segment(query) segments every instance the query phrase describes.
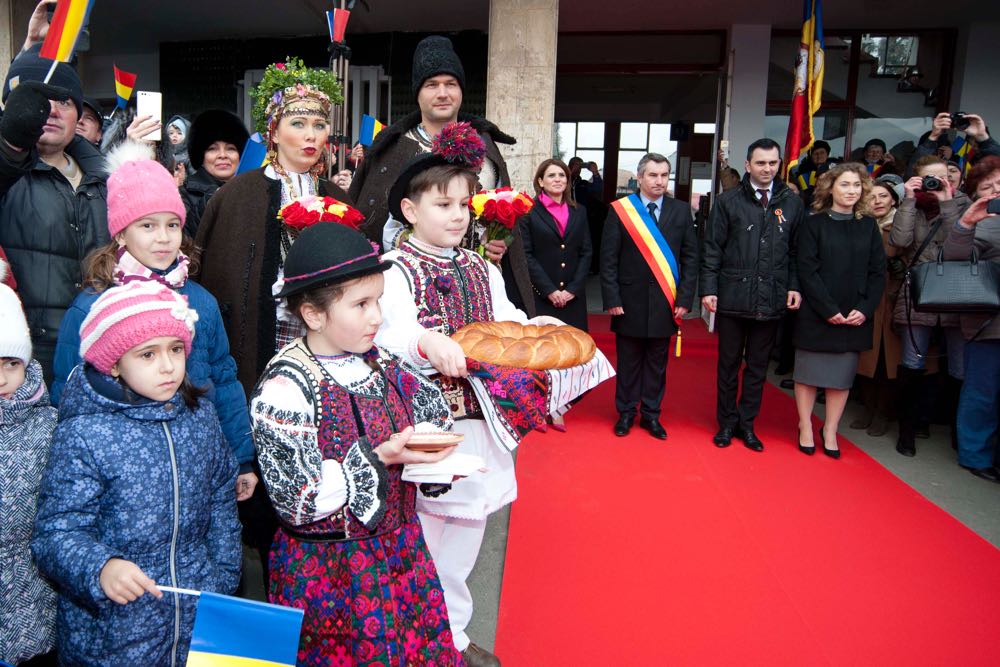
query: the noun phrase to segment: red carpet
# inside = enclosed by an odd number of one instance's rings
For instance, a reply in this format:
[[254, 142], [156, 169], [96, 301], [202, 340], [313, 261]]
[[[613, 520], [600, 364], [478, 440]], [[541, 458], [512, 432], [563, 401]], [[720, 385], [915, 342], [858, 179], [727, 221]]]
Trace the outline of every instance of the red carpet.
[[[512, 510], [496, 647], [505, 667], [624, 665], [996, 665], [1000, 622], [1000, 552], [842, 438], [843, 459], [801, 455], [795, 446], [795, 407], [791, 399], [769, 385], [756, 431], [768, 448], [760, 455], [735, 442], [728, 450], [714, 448], [715, 342], [699, 320], [686, 322], [683, 358], [670, 360], [663, 420], [671, 436], [665, 444], [636, 428], [626, 440], [612, 436], [614, 381], [604, 384], [568, 413], [569, 433], [532, 434], [520, 448], [518, 459], [519, 497]], [[594, 337], [613, 361], [613, 340], [602, 317]]]

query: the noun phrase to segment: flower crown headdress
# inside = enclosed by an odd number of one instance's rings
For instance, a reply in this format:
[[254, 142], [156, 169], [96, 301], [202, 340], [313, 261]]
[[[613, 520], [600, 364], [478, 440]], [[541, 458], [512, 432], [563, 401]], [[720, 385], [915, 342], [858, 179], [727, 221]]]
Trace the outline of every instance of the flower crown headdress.
[[[341, 103], [343, 99], [341, 88], [335, 75], [328, 70], [306, 67], [300, 58], [288, 57], [285, 62], [268, 65], [261, 81], [252, 91], [253, 103], [252, 114], [256, 130], [266, 137], [270, 135], [281, 116], [288, 112], [286, 105], [305, 100], [315, 100], [321, 104], [326, 115], [332, 105]], [[300, 111], [316, 112], [310, 109], [301, 109]]]

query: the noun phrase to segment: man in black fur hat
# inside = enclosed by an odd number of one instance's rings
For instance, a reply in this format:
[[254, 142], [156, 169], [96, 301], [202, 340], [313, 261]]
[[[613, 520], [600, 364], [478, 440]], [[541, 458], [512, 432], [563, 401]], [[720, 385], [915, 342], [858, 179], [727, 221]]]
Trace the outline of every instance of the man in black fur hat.
[[[460, 112], [465, 86], [464, 68], [447, 36], [430, 36], [421, 41], [416, 48], [413, 62], [412, 87], [419, 109], [382, 130], [368, 149], [353, 178], [349, 193], [354, 204], [367, 218], [362, 230], [372, 241], [388, 246], [392, 245], [392, 229], [399, 229], [399, 222], [389, 223], [389, 234], [384, 233], [389, 215], [387, 204], [389, 189], [410, 159], [422, 152], [429, 152], [433, 140], [445, 125], [456, 120], [470, 122], [483, 139], [487, 149], [484, 165], [479, 175], [480, 186], [485, 190], [512, 184], [506, 165], [496, 143], [515, 144], [515, 139], [502, 132], [490, 121]], [[487, 256], [495, 261], [503, 258], [502, 267], [509, 297], [513, 303], [533, 316], [533, 301], [531, 284], [521, 238], [515, 226], [515, 240], [509, 249], [498, 240], [487, 245]], [[473, 250], [479, 243], [470, 237], [468, 247]]]

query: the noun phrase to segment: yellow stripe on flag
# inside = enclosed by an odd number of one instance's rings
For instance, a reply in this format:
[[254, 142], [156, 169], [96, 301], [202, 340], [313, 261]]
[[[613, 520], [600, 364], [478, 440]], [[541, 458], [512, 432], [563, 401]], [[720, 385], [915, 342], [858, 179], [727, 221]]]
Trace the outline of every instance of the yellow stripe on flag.
[[188, 667], [295, 667], [283, 663], [244, 657], [196, 651], [190, 651], [186, 663]]
[[672, 293], [676, 295], [676, 286], [674, 276], [670, 266], [652, 235], [649, 231], [645, 224], [642, 223], [642, 218], [630, 200], [626, 198], [622, 201], [623, 208], [635, 224], [635, 229], [645, 242], [648, 248], [652, 250], [651, 255], [664, 276]]

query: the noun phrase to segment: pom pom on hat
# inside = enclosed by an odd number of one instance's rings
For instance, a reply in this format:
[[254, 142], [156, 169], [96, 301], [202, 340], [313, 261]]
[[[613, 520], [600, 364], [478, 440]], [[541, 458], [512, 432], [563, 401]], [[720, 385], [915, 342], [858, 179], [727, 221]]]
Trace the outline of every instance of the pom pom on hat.
[[5, 285], [0, 284], [0, 357], [18, 358], [26, 365], [32, 360], [32, 347], [29, 329], [26, 320], [22, 305], [16, 293]]
[[155, 159], [155, 150], [152, 144], [130, 140], [124, 142], [110, 152], [105, 160], [109, 174], [107, 186], [108, 229], [112, 238], [136, 221], [148, 215], [164, 212], [174, 213], [184, 225], [186, 212], [173, 175]]
[[458, 166], [463, 166], [475, 172], [479, 171], [482, 166], [486, 152], [485, 144], [479, 134], [472, 126], [470, 122], [453, 122], [446, 125], [432, 142], [432, 153], [439, 156], [449, 163]]
[[102, 373], [109, 374], [116, 363], [131, 349], [151, 339], [167, 336], [179, 338], [184, 342], [186, 354], [190, 355], [198, 314], [188, 304], [186, 297], [158, 283], [143, 280], [108, 289], [95, 302], [80, 328], [80, 356]]

